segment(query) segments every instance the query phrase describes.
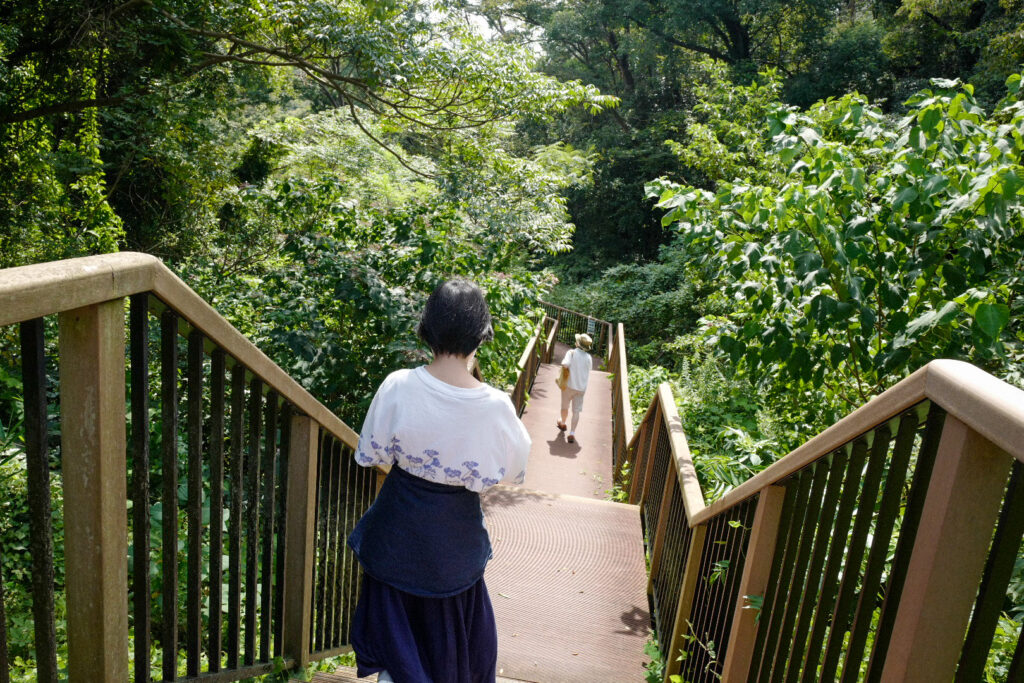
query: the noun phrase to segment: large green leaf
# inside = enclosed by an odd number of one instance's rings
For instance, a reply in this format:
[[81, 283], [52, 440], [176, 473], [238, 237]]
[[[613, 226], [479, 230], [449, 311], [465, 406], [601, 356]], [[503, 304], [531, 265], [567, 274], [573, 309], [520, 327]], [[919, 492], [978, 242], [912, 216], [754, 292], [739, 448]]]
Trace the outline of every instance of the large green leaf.
[[906, 335], [911, 338], [919, 336], [938, 326], [947, 324], [957, 315], [958, 307], [955, 302], [949, 301], [944, 304], [941, 308], [929, 311], [910, 322], [907, 326], [906, 331]]
[[983, 303], [978, 305], [975, 311], [975, 321], [980, 329], [990, 338], [996, 339], [1008, 322], [1010, 314], [1008, 306], [1001, 304], [997, 304]]

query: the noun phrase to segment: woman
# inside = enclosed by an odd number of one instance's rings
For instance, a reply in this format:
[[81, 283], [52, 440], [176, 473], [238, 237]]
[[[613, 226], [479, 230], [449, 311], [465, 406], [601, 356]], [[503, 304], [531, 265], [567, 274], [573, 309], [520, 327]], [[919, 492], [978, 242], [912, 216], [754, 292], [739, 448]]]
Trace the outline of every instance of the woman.
[[[592, 338], [586, 334], [575, 334], [576, 348], [568, 351], [563, 358], [561, 371], [565, 386], [561, 390], [561, 405], [560, 418], [556, 423], [560, 431], [564, 431], [569, 428], [567, 439], [569, 443], [575, 443], [575, 431], [578, 425], [582, 408], [584, 394], [588, 385], [589, 375], [592, 368], [592, 358], [588, 352], [592, 346]], [[571, 428], [566, 424], [570, 403], [572, 407], [572, 417]]]
[[393, 372], [381, 384], [366, 415], [355, 456], [359, 466], [392, 466], [376, 500], [356, 526], [348, 541], [365, 571], [351, 639], [360, 677], [380, 672], [379, 680], [403, 683], [472, 683], [496, 680], [497, 636], [491, 603], [482, 576], [492, 552], [480, 504], [480, 491], [501, 482], [522, 483], [531, 441], [506, 394], [476, 380], [468, 369], [480, 344], [493, 338], [491, 319], [482, 291], [470, 281], [455, 279], [442, 284], [429, 297], [417, 331], [434, 353], [430, 365]]

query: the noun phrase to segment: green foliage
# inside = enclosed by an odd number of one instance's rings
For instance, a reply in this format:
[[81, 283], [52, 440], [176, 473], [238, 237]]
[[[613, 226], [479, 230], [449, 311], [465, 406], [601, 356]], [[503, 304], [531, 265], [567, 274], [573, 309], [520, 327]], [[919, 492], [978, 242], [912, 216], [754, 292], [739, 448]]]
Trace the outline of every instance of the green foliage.
[[664, 678], [665, 663], [658, 643], [653, 633], [644, 646], [644, 654], [650, 660], [645, 664], [644, 675], [644, 680], [648, 683], [661, 683]]
[[693, 337], [679, 339], [674, 348], [683, 354], [677, 361], [675, 371], [661, 366], [644, 367], [632, 364], [629, 369], [629, 386], [634, 425], [641, 422], [661, 383], [669, 382], [678, 409], [705, 500], [709, 504], [798, 445], [802, 426], [796, 416], [788, 415], [785, 406], [771, 405], [750, 382], [730, 369], [729, 364], [710, 351], [700, 351]]
[[706, 321], [705, 336], [751, 376], [772, 377], [773, 386], [788, 391], [825, 390], [827, 403], [837, 400], [856, 405], [934, 357], [964, 358], [1014, 379], [1024, 340], [1018, 327], [1010, 322], [1010, 309], [1020, 307], [1024, 288], [1019, 269], [1024, 237], [1024, 184], [1020, 153], [1024, 148], [1024, 105], [1014, 87], [998, 111], [988, 116], [975, 102], [970, 86], [940, 81], [908, 102], [909, 114], [893, 127], [858, 95], [819, 103], [804, 115], [780, 105], [765, 129], [750, 132], [774, 140], [769, 164], [784, 163], [788, 170], [782, 185], [766, 186], [743, 176], [722, 184], [717, 194], [660, 179], [648, 188], [668, 212], [662, 221], [675, 226], [698, 265], [711, 268], [734, 302], [732, 314]]
[[1020, 621], [1016, 621], [1004, 614], [999, 617], [992, 645], [989, 652], [985, 668], [986, 682], [991, 683], [1001, 683], [1010, 681], [1009, 674], [1014, 652], [1022, 632], [1022, 625]]
[[618, 481], [614, 483], [611, 489], [605, 491], [608, 500], [615, 502], [627, 503], [629, 499], [629, 492], [631, 477], [631, 464], [626, 460], [622, 464], [619, 471]]
[[749, 134], [752, 128], [760, 126], [770, 113], [777, 109], [782, 85], [775, 71], [766, 71], [747, 86], [734, 87], [724, 66], [711, 60], [704, 60], [701, 64], [703, 76], [694, 86], [694, 94], [697, 100], [691, 109], [683, 142], [665, 141], [688, 170], [685, 174], [693, 184], [703, 187], [711, 187], [723, 180], [728, 180], [743, 174], [749, 174], [766, 184], [778, 177], [784, 169], [781, 164], [774, 165], [765, 157], [771, 143], [763, 136]]
[[[12, 667], [12, 681], [35, 681], [34, 621], [32, 617], [31, 579], [32, 561], [29, 545], [29, 515], [24, 442], [19, 438], [0, 450], [0, 535], [4, 540], [2, 567], [4, 586], [3, 600], [7, 618], [7, 645]], [[66, 604], [62, 588], [64, 584], [64, 530], [62, 510], [63, 498], [59, 474], [53, 472], [51, 482], [51, 509], [55, 511], [52, 520], [54, 555], [54, 582], [56, 587], [54, 609], [58, 644], [58, 666], [64, 666], [66, 655]]]
[[219, 303], [252, 339], [311, 392], [349, 423], [358, 426], [376, 386], [388, 372], [426, 359], [426, 352], [417, 342], [414, 329], [427, 294], [443, 279], [456, 274], [473, 277], [485, 289], [495, 322], [495, 341], [479, 353], [484, 376], [501, 386], [514, 377], [514, 365], [534, 325], [528, 318], [543, 283], [506, 261], [509, 273], [495, 272], [502, 264], [484, 257], [456, 213], [443, 205], [388, 211], [347, 209], [332, 201], [332, 186], [290, 185], [286, 200], [307, 206], [306, 216], [321, 211], [324, 224], [290, 227], [282, 236], [279, 252], [280, 264], [261, 273], [223, 278], [217, 263], [194, 261], [188, 265], [188, 278], [198, 290]]
[[786, 99], [795, 105], [806, 107], [825, 97], [838, 97], [848, 92], [861, 92], [873, 100], [889, 97], [895, 86], [895, 76], [892, 72], [890, 60], [883, 44], [886, 38], [885, 28], [872, 17], [864, 17], [851, 22], [835, 25], [827, 41], [815, 47], [815, 55], [808, 65], [807, 70], [793, 76], [786, 84]]
[[[519, 183], [516, 196], [493, 196], [512, 216], [496, 227], [520, 227], [525, 237], [546, 229], [565, 243], [570, 233], [558, 182], [537, 181], [542, 174], [560, 176], [563, 169], [506, 153], [502, 142], [515, 122], [527, 118], [539, 124], [576, 105], [594, 113], [616, 104], [590, 85], [556, 80], [533, 69], [537, 57], [522, 47], [482, 38], [443, 2], [427, 7], [417, 0], [367, 4], [337, 0], [303, 3], [220, 0], [200, 5], [175, 0], [118, 3], [99, 8], [81, 0], [13, 5], [0, 26], [0, 172], [0, 267], [131, 247], [175, 260], [206, 251], [211, 243], [234, 237], [233, 192], [263, 183], [274, 171], [282, 150], [266, 136], [250, 134], [264, 119], [279, 120], [287, 115], [332, 111], [392, 159], [369, 171], [378, 177], [397, 165], [445, 185], [455, 179], [475, 198], [496, 187], [487, 174], [500, 176], [505, 189]], [[430, 157], [433, 163], [413, 162], [413, 155]], [[359, 180], [365, 164], [348, 176]], [[414, 150], [410, 156], [402, 148], [402, 140]]]
[[700, 281], [693, 278], [681, 252], [665, 246], [660, 252], [661, 258], [658, 262], [643, 264], [623, 264], [606, 269], [599, 278], [593, 278], [579, 284], [562, 283], [554, 290], [552, 298], [561, 305], [572, 310], [583, 311], [601, 319], [623, 323], [629, 332], [629, 355], [632, 363], [644, 365], [654, 362], [666, 362], [667, 356], [661, 341], [691, 331], [695, 325], [702, 307], [699, 298], [707, 292]]
[[[781, 75], [785, 101], [802, 106], [857, 90], [888, 110], [898, 110], [907, 96], [935, 77], [960, 78], [978, 85], [979, 101], [990, 107], [1002, 94], [1004, 80], [1024, 63], [1024, 41], [1020, 40], [1024, 6], [1019, 0], [949, 1], [802, 0], [798, 2], [695, 0], [581, 0], [486, 0], [471, 6], [505, 42], [542, 46], [542, 70], [563, 79], [582, 79], [619, 98], [622, 105], [595, 118], [570, 113], [556, 118], [551, 124], [522, 126], [521, 131], [529, 145], [567, 139], [579, 148], [593, 148], [598, 154], [593, 186], [570, 193], [569, 208], [576, 230], [573, 255], [551, 260], [563, 279], [583, 283], [616, 263], [656, 259], [658, 247], [670, 240], [636, 190], [637, 179], [662, 176], [707, 190], [710, 182], [734, 177], [737, 147], [721, 145], [721, 155], [696, 154], [673, 159], [661, 146], [665, 141], [710, 136], [697, 109], [710, 101], [704, 90], [717, 71], [742, 84], [756, 80], [759, 72], [769, 67]], [[750, 97], [748, 91], [716, 89], [726, 107]], [[770, 170], [756, 156], [747, 169]], [[757, 154], [759, 136], [748, 136], [752, 154]]]
[[989, 105], [1001, 98], [1004, 79], [1019, 69], [1024, 59], [1024, 45], [1019, 37], [1024, 23], [1024, 5], [1018, 0], [987, 0], [983, 2], [963, 2], [952, 0], [905, 0], [900, 3], [878, 3], [877, 17], [887, 28], [883, 44], [896, 75], [918, 79], [932, 77], [962, 78], [976, 85], [981, 98]]

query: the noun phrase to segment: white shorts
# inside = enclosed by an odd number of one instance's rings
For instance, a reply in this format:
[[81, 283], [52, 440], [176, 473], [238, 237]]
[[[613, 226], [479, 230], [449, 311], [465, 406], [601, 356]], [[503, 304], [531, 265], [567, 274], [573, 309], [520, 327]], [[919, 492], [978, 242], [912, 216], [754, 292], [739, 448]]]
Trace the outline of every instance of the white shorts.
[[561, 391], [561, 410], [568, 410], [570, 402], [572, 403], [572, 413], [581, 413], [583, 404], [584, 392], [568, 388]]

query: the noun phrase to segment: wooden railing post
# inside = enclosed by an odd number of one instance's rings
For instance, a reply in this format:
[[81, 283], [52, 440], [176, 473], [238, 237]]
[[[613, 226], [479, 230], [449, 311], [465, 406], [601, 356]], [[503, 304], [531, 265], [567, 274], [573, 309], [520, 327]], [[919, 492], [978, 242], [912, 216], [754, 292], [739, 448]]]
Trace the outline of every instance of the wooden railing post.
[[764, 596], [772, 566], [786, 488], [781, 486], [770, 486], [760, 491], [753, 522], [742, 576], [739, 584], [738, 595], [722, 671], [722, 682], [736, 681], [740, 682], [748, 680], [749, 672], [758, 625], [758, 612], [748, 607], [746, 596]]
[[559, 326], [559, 321], [555, 318], [554, 320], [546, 341], [545, 363], [551, 363], [553, 358], [554, 351], [557, 341], [557, 337]]
[[685, 565], [677, 611], [673, 623], [673, 630], [667, 644], [663, 644], [662, 656], [665, 663], [665, 683], [669, 682], [672, 675], [678, 674], [681, 664], [677, 653], [682, 649], [684, 638], [688, 633], [704, 547], [707, 525], [703, 524], [693, 528], [693, 534]]
[[316, 495], [316, 480], [319, 434], [318, 423], [304, 415], [293, 415], [291, 424], [290, 451], [288, 467], [287, 514], [287, 526], [285, 532], [285, 550], [284, 591], [282, 625], [284, 629], [282, 646], [285, 657], [293, 659], [297, 667], [303, 667], [309, 662], [311, 646], [310, 617], [312, 606]]
[[882, 681], [948, 681], [954, 678], [963, 640], [980, 581], [1012, 461], [1012, 457], [950, 414], [945, 422], [915, 541], [882, 675]]
[[71, 683], [122, 683], [128, 679], [127, 518], [126, 468], [124, 303], [120, 299], [63, 312], [59, 317], [60, 372], [64, 498], [65, 554], [68, 646], [68, 678]]

